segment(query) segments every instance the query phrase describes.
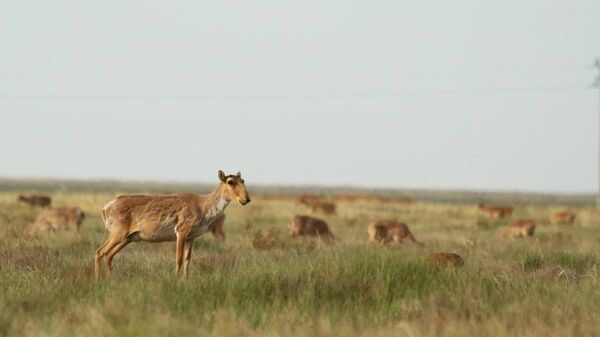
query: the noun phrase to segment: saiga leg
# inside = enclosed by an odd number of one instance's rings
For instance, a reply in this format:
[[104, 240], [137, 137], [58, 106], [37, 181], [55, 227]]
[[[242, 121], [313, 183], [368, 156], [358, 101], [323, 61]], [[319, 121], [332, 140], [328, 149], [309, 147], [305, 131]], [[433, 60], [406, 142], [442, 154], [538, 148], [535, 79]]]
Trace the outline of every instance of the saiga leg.
[[106, 255], [106, 259], [105, 261], [107, 269], [109, 276], [112, 276], [112, 261], [114, 256], [121, 250], [130, 243], [133, 242], [125, 238], [125, 240], [119, 243], [107, 254]]
[[176, 240], [176, 275], [180, 274], [181, 267], [183, 260], [184, 249], [185, 243], [187, 236], [187, 232], [183, 233], [184, 232], [177, 232], [176, 235], [177, 239]]
[[191, 259], [193, 243], [193, 239], [185, 241], [185, 245], [184, 250], [185, 250], [184, 255], [185, 264], [184, 265], [184, 277], [187, 277], [188, 273], [189, 264]]
[[107, 247], [113, 243], [113, 238], [109, 236], [105, 242], [96, 250], [95, 257], [95, 279], [98, 280], [100, 275], [100, 263], [102, 259], [106, 253], [105, 252], [106, 247]]
[[[100, 260], [105, 257], [108, 256], [115, 247], [121, 244], [128, 239], [122, 239], [118, 237], [113, 236], [108, 238], [106, 242], [96, 251], [95, 266], [95, 278], [98, 279], [100, 271]], [[109, 274], [110, 276], [112, 269], [109, 263], [112, 259], [111, 255], [110, 261], [106, 261]]]

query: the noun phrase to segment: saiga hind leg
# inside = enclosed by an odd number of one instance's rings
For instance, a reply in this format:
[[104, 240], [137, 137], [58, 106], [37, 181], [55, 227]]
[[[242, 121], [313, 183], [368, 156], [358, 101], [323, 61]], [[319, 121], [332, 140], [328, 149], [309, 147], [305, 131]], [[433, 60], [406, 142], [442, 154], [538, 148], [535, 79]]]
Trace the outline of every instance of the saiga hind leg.
[[125, 238], [126, 239], [120, 242], [116, 245], [112, 249], [106, 256], [105, 262], [109, 276], [112, 276], [112, 261], [115, 255], [126, 246], [130, 243], [133, 242]]

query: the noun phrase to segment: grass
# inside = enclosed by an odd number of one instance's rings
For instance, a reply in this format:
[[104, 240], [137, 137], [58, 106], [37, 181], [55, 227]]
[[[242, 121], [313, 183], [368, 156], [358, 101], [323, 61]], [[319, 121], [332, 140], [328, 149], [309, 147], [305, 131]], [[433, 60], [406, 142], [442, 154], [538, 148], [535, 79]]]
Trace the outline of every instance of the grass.
[[[380, 204], [371, 202], [339, 203], [337, 215], [325, 217], [341, 242], [331, 247], [309, 240], [292, 240], [287, 237], [287, 227], [293, 214], [307, 211], [290, 201], [254, 198], [250, 206], [230, 205], [225, 226], [228, 238], [223, 246], [207, 235], [196, 242], [189, 279], [174, 279], [174, 244], [133, 243], [115, 258], [115, 278], [93, 283], [93, 254], [106, 235], [98, 211], [114, 194], [99, 192], [72, 193], [62, 191], [51, 194], [55, 205], [78, 205], [88, 214], [80, 237], [59, 233], [46, 237], [24, 238], [21, 233], [40, 211], [15, 204], [16, 193], [0, 192], [0, 336], [324, 336], [595, 336], [600, 318], [598, 282], [598, 215], [594, 210], [578, 205], [579, 218], [574, 226], [552, 226], [547, 223], [548, 212], [561, 208], [560, 204], [519, 205], [514, 216], [534, 218], [540, 224], [533, 239], [504, 240], [498, 235], [505, 223], [482, 218], [473, 205], [444, 203]], [[366, 244], [366, 225], [378, 218], [396, 218], [407, 222], [414, 234], [425, 246], [380, 247]], [[436, 268], [423, 261], [430, 251], [449, 251], [459, 253], [465, 260], [465, 268]], [[264, 239], [260, 233], [270, 227], [274, 236]]]

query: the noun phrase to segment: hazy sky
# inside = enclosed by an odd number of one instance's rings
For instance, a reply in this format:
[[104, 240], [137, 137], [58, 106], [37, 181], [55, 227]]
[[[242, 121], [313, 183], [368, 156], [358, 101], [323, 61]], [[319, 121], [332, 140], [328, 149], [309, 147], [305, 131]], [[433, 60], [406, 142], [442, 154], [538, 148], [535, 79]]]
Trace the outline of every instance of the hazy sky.
[[600, 53], [600, 1], [317, 1], [176, 1], [160, 2], [138, 1], [0, 1], [0, 176], [177, 180], [214, 182], [218, 168], [231, 172], [240, 169], [249, 183], [352, 185], [409, 188], [451, 188], [578, 192], [595, 191], [597, 183], [598, 112], [599, 92], [590, 88], [594, 75], [591, 63]]

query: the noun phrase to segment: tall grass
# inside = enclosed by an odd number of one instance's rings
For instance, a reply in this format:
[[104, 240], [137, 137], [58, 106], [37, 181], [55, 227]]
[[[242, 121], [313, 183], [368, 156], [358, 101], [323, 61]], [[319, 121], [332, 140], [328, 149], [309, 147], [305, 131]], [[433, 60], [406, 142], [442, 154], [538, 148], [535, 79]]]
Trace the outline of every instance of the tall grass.
[[[591, 336], [597, 333], [596, 322], [600, 319], [596, 245], [600, 237], [593, 222], [582, 220], [574, 227], [541, 226], [533, 239], [502, 240], [496, 235], [500, 225], [487, 221], [483, 228], [479, 216], [472, 206], [440, 204], [387, 205], [385, 211], [377, 204], [340, 204], [338, 215], [327, 218], [342, 242], [332, 247], [306, 240], [295, 241], [287, 238], [286, 227], [292, 214], [306, 211], [290, 202], [255, 200], [255, 210], [232, 206], [225, 227], [229, 238], [225, 245], [216, 244], [210, 237], [202, 238], [195, 246], [189, 279], [181, 280], [174, 278], [174, 244], [132, 244], [115, 258], [115, 278], [94, 283], [92, 278], [93, 254], [105, 235], [98, 211], [110, 195], [56, 195], [56, 203], [80, 205], [88, 215], [80, 238], [61, 232], [47, 237], [23, 238], [22, 231], [38, 210], [15, 205], [13, 194], [0, 195], [0, 336], [174, 336], [191, 335], [214, 336], [383, 336], [396, 335], [419, 336]], [[413, 232], [426, 246], [381, 247], [365, 244], [367, 223], [381, 215], [407, 220]], [[426, 263], [423, 258], [432, 250], [445, 250], [460, 253], [465, 260], [465, 268], [438, 268]], [[273, 226], [277, 231], [276, 244], [260, 249], [253, 248], [256, 230]], [[518, 210], [541, 221], [552, 208], [545, 206], [529, 206]], [[590, 214], [587, 219], [596, 218], [591, 210], [581, 210]]]

